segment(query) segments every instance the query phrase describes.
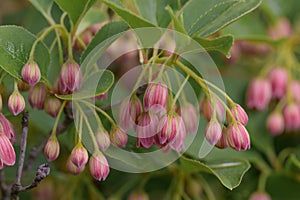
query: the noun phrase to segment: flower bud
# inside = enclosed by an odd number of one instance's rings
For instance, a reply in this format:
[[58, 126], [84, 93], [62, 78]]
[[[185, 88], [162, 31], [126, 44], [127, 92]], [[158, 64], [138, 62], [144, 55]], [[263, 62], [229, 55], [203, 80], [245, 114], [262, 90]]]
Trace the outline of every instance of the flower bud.
[[57, 136], [51, 136], [48, 140], [46, 144], [44, 149], [44, 153], [48, 161], [48, 162], [52, 162], [52, 161], [56, 160], [59, 155], [60, 150], [59, 143], [56, 137]]
[[15, 164], [16, 157], [14, 149], [9, 139], [4, 133], [0, 132], [0, 160], [2, 160], [3, 164], [10, 166], [11, 166]]
[[215, 145], [215, 147], [219, 148], [220, 149], [224, 149], [228, 147], [229, 146], [228, 141], [227, 137], [228, 139], [227, 128], [225, 127], [223, 127], [221, 138], [219, 140]]
[[146, 112], [141, 115], [138, 120], [138, 124], [136, 128], [137, 140], [137, 144], [135, 145], [139, 148], [140, 147], [148, 148], [151, 147], [154, 141], [153, 138], [154, 135], [157, 134], [157, 129], [159, 121], [158, 117], [150, 111], [151, 112]]
[[180, 108], [180, 113], [184, 122], [184, 123], [187, 133], [193, 134], [196, 133], [198, 126], [198, 120], [197, 111], [195, 107], [190, 103], [185, 103], [181, 109]]
[[108, 133], [105, 129], [102, 128], [97, 131], [95, 136], [96, 138], [97, 143], [100, 150], [105, 151], [109, 148], [110, 144], [110, 137]]
[[235, 123], [231, 123], [227, 129], [227, 133], [228, 135], [227, 140], [228, 138], [228, 144], [234, 149], [238, 151], [243, 150], [249, 149], [250, 147], [250, 138], [248, 132], [244, 126], [239, 122]]
[[277, 112], [272, 112], [267, 119], [266, 124], [266, 126], [269, 132], [274, 135], [279, 135], [283, 133], [284, 129], [284, 119], [281, 113]]
[[58, 94], [69, 94], [72, 92], [65, 90], [67, 89], [63, 87], [63, 84], [59, 76], [55, 81], [54, 86], [54, 92]]
[[[237, 121], [244, 125], [247, 125], [248, 121], [248, 116], [244, 109], [240, 106], [240, 105], [236, 104], [230, 109], [231, 113], [236, 120]], [[229, 125], [232, 121], [231, 117], [229, 116], [228, 115], [230, 114], [227, 114], [227, 121]]]
[[165, 142], [172, 143], [178, 133], [179, 129], [179, 119], [182, 120], [182, 118], [178, 116], [178, 115], [174, 113], [175, 114], [165, 114], [159, 123], [159, 127], [158, 125], [159, 131], [158, 135], [159, 142], [161, 145], [167, 143]]
[[157, 132], [157, 131], [159, 120], [157, 116], [158, 115], [156, 115], [150, 111], [151, 112], [146, 112], [142, 113], [138, 120], [138, 124], [136, 128], [137, 137], [142, 138], [148, 138], [153, 136], [158, 133]]
[[299, 130], [300, 128], [300, 109], [299, 105], [298, 105], [294, 103], [287, 105], [283, 110], [283, 115], [285, 127], [286, 131], [292, 131]]
[[112, 144], [123, 148], [126, 146], [128, 140], [128, 136], [121, 128], [117, 127], [113, 127], [110, 133], [110, 140]]
[[124, 99], [121, 104], [119, 108], [119, 112], [118, 117], [119, 126], [125, 131], [131, 128], [135, 128], [138, 116], [141, 114], [142, 110], [142, 104], [138, 97], [137, 96], [133, 96], [133, 97], [129, 99], [127, 98]]
[[92, 25], [93, 26], [89, 26], [91, 27], [89, 28], [93, 35], [95, 35], [102, 27], [108, 23], [108, 21], [104, 21], [104, 22]]
[[82, 74], [79, 66], [76, 62], [72, 61], [68, 61], [62, 65], [60, 73], [60, 78], [63, 90], [65, 91], [69, 91], [72, 93], [80, 88], [82, 83]]
[[167, 86], [161, 83], [150, 83], [147, 88], [144, 95], [144, 109], [145, 111], [152, 110], [154, 113], [163, 112], [166, 106], [168, 97], [168, 90]]
[[80, 44], [82, 43], [77, 40], [74, 40], [73, 42], [74, 46], [74, 50], [75, 49], [79, 51], [85, 50], [84, 49], [85, 46], [89, 46], [88, 45], [93, 38], [93, 36], [92, 32], [88, 29], [87, 29], [81, 33], [80, 36], [79, 36], [84, 45]]
[[214, 145], [218, 143], [222, 136], [222, 128], [219, 122], [215, 119], [211, 119], [209, 123], [208, 123], [206, 127], [205, 134], [206, 139], [210, 144], [214, 146]]
[[267, 80], [258, 78], [253, 80], [252, 81], [249, 86], [246, 97], [246, 104], [248, 108], [254, 109], [261, 110], [265, 109], [268, 105], [271, 99], [272, 95], [272, 91], [270, 82]]
[[83, 147], [81, 143], [80, 143], [74, 147], [71, 153], [70, 158], [70, 159], [76, 167], [81, 168], [86, 165], [86, 164], [88, 161], [88, 154], [87, 150]]
[[45, 112], [49, 114], [51, 116], [55, 118], [57, 115], [60, 109], [61, 105], [61, 101], [55, 97], [54, 96], [51, 96], [47, 97], [45, 101], [44, 108]]
[[268, 194], [264, 192], [257, 192], [253, 193], [250, 197], [249, 200], [272, 200], [271, 196]]
[[22, 112], [25, 108], [25, 102], [24, 97], [20, 94], [18, 90], [14, 90], [12, 94], [9, 96], [8, 103], [8, 107], [9, 109], [15, 116]]
[[41, 77], [41, 73], [39, 67], [37, 63], [33, 61], [28, 61], [23, 67], [21, 71], [21, 75], [23, 80], [31, 86], [33, 86], [39, 82]]
[[15, 134], [13, 129], [13, 125], [8, 121], [2, 113], [0, 113], [0, 132], [4, 133], [11, 142], [13, 142], [15, 138]]
[[272, 49], [271, 49], [270, 45], [268, 45], [264, 43], [255, 42], [243, 41], [239, 41], [239, 44], [240, 50], [242, 54], [246, 54], [248, 56], [260, 56], [260, 57], [264, 56], [269, 53], [270, 53]]
[[275, 67], [269, 72], [269, 76], [268, 77], [270, 81], [272, 88], [272, 97], [280, 99], [284, 97], [286, 93], [287, 83], [288, 79], [288, 75], [287, 71], [283, 68], [279, 67]]
[[173, 141], [169, 143], [169, 146], [174, 150], [178, 152], [179, 152], [185, 148], [185, 142], [184, 144], [186, 137], [186, 131], [187, 133], [186, 129], [183, 119], [180, 117], [178, 117], [178, 130]]
[[90, 158], [89, 163], [89, 169], [90, 173], [93, 177], [94, 178], [99, 181], [103, 180], [104, 181], [107, 177], [109, 173], [110, 170], [109, 167], [106, 157], [100, 152], [96, 152], [98, 153], [94, 153]]
[[211, 121], [210, 120], [214, 112], [214, 109], [216, 109], [217, 115], [217, 119], [222, 122], [224, 119], [225, 114], [225, 110], [222, 104], [219, 100], [215, 99], [215, 106], [213, 106], [214, 104], [207, 99], [209, 98], [206, 98], [202, 100], [200, 104], [200, 110], [203, 115], [206, 119], [207, 121]]
[[47, 93], [47, 89], [44, 84], [38, 84], [33, 87], [32, 86], [29, 92], [28, 99], [28, 100], [32, 108], [36, 108], [35, 107], [39, 110], [43, 109]]
[[270, 27], [268, 32], [270, 37], [273, 39], [279, 39], [281, 38], [290, 36], [292, 33], [292, 28], [291, 24], [287, 19], [283, 18], [281, 19], [279, 19], [275, 25], [271, 27]]
[[154, 141], [154, 137], [142, 138], [137, 137], [136, 140], [136, 147], [139, 148], [144, 147], [142, 148], [147, 148], [147, 149], [151, 147], [153, 145]]
[[135, 191], [131, 192], [127, 199], [128, 200], [149, 200], [149, 198], [148, 194], [142, 191]]
[[300, 103], [300, 83], [297, 81], [292, 81], [289, 86], [289, 87], [291, 94], [292, 95], [295, 102]]
[[82, 173], [85, 168], [85, 165], [81, 167], [80, 168], [75, 165], [71, 160], [70, 157], [69, 157], [66, 164], [66, 167], [69, 172], [74, 175], [78, 175], [78, 174]]

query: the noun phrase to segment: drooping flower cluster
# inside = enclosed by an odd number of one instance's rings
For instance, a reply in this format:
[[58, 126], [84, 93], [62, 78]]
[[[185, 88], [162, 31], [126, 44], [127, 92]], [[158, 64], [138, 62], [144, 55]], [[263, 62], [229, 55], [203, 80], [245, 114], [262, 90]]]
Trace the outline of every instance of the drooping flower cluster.
[[[187, 133], [193, 134], [197, 131], [198, 121], [198, 116], [196, 108], [191, 104], [186, 102], [180, 107], [174, 109], [168, 107], [169, 92], [167, 86], [161, 83], [150, 83], [146, 89], [142, 105], [138, 97], [134, 96], [129, 99], [125, 99], [121, 104], [118, 115], [120, 124], [127, 129], [132, 128], [136, 133], [136, 147], [150, 148], [153, 144], [162, 148], [164, 147], [179, 151], [183, 149]], [[239, 105], [231, 102], [230, 113], [226, 112], [223, 104], [216, 98], [212, 99], [204, 98], [200, 105], [200, 109], [203, 115], [209, 122], [206, 128], [205, 135], [208, 142], [220, 148], [225, 148], [229, 146], [237, 150], [245, 150], [250, 148], [250, 138], [248, 132], [245, 127], [248, 122], [248, 117], [243, 108]]]
[[[104, 156], [102, 152], [97, 149], [94, 152], [89, 158], [88, 152], [79, 140], [76, 146], [72, 150], [68, 159], [66, 163], [66, 167], [69, 172], [74, 175], [77, 175], [83, 172], [88, 162], [90, 174], [97, 180], [105, 180], [109, 173], [109, 166], [105, 156]], [[45, 146], [44, 151], [46, 157], [49, 162], [51, 162], [57, 159], [59, 155], [60, 149], [59, 143], [56, 136], [51, 136]], [[103, 140], [107, 140], [106, 141], [105, 147], [99, 145], [99, 149], [109, 148], [108, 147], [110, 143], [109, 139], [105, 138], [105, 133], [97, 132], [97, 141], [103, 144]], [[100, 141], [99, 139], [100, 136]]]
[[24, 110], [26, 105], [25, 100], [21, 93], [18, 91], [25, 91], [29, 90], [28, 101], [31, 107], [39, 110], [43, 110], [51, 116], [56, 117], [59, 110], [61, 106], [61, 100], [52, 95], [53, 93], [62, 94], [70, 94], [80, 89], [82, 82], [82, 74], [79, 66], [75, 61], [69, 60], [62, 65], [60, 73], [55, 85], [54, 88], [48, 85], [47, 86], [43, 83], [39, 83], [41, 77], [41, 73], [38, 65], [34, 60], [29, 60], [24, 66], [21, 71], [21, 74], [23, 81], [20, 80], [16, 80], [13, 92], [11, 94], [8, 99], [8, 107], [11, 112], [15, 116], [19, 114]]
[[[231, 57], [230, 58], [226, 58], [226, 61], [230, 63], [234, 63], [241, 58], [243, 58], [243, 56], [247, 56], [247, 57], [251, 56], [256, 58], [259, 57], [263, 57], [270, 54], [272, 51], [272, 47], [266, 43], [255, 41], [239, 40], [235, 40], [234, 44], [230, 50]], [[289, 20], [285, 18], [281, 18], [276, 22], [270, 28], [269, 26], [268, 34], [270, 38], [276, 40], [290, 37], [293, 33], [292, 26]]]
[[266, 126], [269, 132], [274, 135], [278, 135], [283, 133], [285, 131], [293, 131], [300, 130], [300, 103], [299, 99], [300, 89], [300, 82], [294, 79], [288, 75], [288, 71], [283, 67], [276, 66], [269, 71], [266, 77], [262, 78], [256, 78], [250, 83], [246, 98], [248, 107], [254, 109], [258, 110], [262, 110], [267, 108], [271, 101], [275, 102], [277, 106], [275, 108], [270, 114], [266, 121]]
[[[28, 100], [31, 107], [39, 110], [43, 110], [54, 118], [59, 117], [58, 115], [62, 110], [62, 106], [66, 104], [52, 94], [71, 94], [79, 90], [82, 84], [82, 75], [79, 64], [72, 60], [67, 60], [62, 66], [59, 75], [56, 80], [54, 87], [52, 87], [43, 83], [38, 83], [41, 77], [35, 77], [40, 73], [32, 71], [39, 69], [36, 63], [26, 64], [22, 71], [22, 78], [32, 87], [22, 87], [26, 84], [19, 81], [13, 92], [9, 98], [8, 106], [12, 113], [16, 115], [23, 111], [25, 107], [25, 101], [18, 89], [24, 91], [29, 89]], [[79, 142], [73, 149], [66, 163], [66, 166], [69, 172], [76, 175], [82, 172], [89, 161], [89, 169], [92, 176], [98, 180], [105, 180], [109, 172], [109, 168], [107, 160], [100, 150], [104, 151], [110, 146], [110, 139], [107, 132], [104, 128], [100, 128], [95, 135], [98, 147], [89, 159], [88, 153], [84, 146]], [[10, 124], [1, 113], [0, 118], [0, 166], [7, 165], [13, 165], [15, 161], [15, 154], [10, 142], [8, 141], [14, 139], [14, 134]], [[44, 148], [44, 153], [48, 161], [51, 162], [57, 159], [60, 153], [60, 144], [55, 134], [52, 134], [48, 140]], [[121, 145], [125, 146], [127, 141]], [[127, 135], [124, 132], [124, 134], [127, 139]]]
[[12, 145], [15, 139], [15, 136], [12, 124], [8, 121], [2, 113], [0, 113], [0, 169], [1, 169], [5, 166], [3, 165], [11, 166], [15, 164], [16, 156], [14, 149]]
[[245, 127], [248, 122], [248, 116], [244, 110], [240, 105], [233, 103], [228, 111], [226, 111], [226, 121], [225, 118], [225, 109], [221, 101], [216, 98], [212, 98], [210, 99], [206, 98], [202, 100], [200, 105], [200, 109], [205, 118], [209, 121], [206, 127], [205, 134], [206, 140], [212, 145], [214, 145], [219, 148], [225, 148], [229, 146], [237, 151], [249, 149], [250, 147], [250, 138], [248, 132]]
[[179, 151], [184, 148], [184, 142], [186, 137], [186, 133], [194, 134], [197, 131], [198, 119], [196, 108], [191, 103], [186, 103], [180, 108], [168, 108], [169, 91], [166, 85], [160, 82], [152, 82], [154, 83], [149, 83], [146, 89], [143, 100], [143, 105], [138, 97], [134, 95], [130, 98], [124, 99], [120, 107], [118, 117], [120, 126], [126, 131], [131, 128], [136, 132], [136, 147], [150, 148], [153, 145], [163, 148], [170, 148], [174, 150]]

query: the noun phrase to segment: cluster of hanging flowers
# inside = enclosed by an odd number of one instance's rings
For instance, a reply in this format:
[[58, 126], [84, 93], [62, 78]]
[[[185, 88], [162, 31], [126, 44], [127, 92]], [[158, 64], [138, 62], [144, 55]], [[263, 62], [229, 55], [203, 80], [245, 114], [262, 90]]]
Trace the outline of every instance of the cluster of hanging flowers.
[[198, 116], [196, 108], [191, 103], [186, 103], [181, 107], [171, 107], [168, 105], [169, 91], [168, 87], [164, 83], [158, 82], [153, 82], [148, 84], [143, 98], [143, 102], [135, 95], [132, 96], [123, 100], [119, 110], [118, 120], [121, 128], [126, 131], [131, 128], [136, 132], [136, 146], [139, 148], [149, 148], [153, 145], [163, 148], [170, 148], [176, 151], [181, 151], [184, 147], [184, 143], [187, 133], [193, 134], [196, 132], [198, 124]]
[[[177, 101], [181, 91], [174, 96], [167, 84], [162, 81], [161, 76], [164, 72], [163, 67], [156, 78], [148, 83], [142, 96], [136, 93], [123, 100], [119, 108], [117, 123], [102, 109], [85, 99], [75, 100], [71, 103], [76, 107], [77, 112], [73, 113], [77, 127], [75, 134], [77, 140], [66, 162], [66, 169], [74, 175], [82, 173], [87, 166], [92, 176], [97, 180], [106, 180], [110, 170], [108, 161], [104, 154], [111, 144], [116, 147], [125, 148], [128, 142], [128, 136], [126, 132], [130, 129], [136, 133], [136, 147], [149, 149], [154, 146], [162, 149], [166, 152], [172, 150], [179, 152], [184, 151], [187, 134], [196, 134], [200, 115], [199, 109], [208, 122], [205, 132], [206, 139], [211, 145], [221, 148], [230, 147], [238, 151], [250, 148], [250, 137], [245, 127], [248, 122], [248, 116], [242, 107], [234, 102], [224, 93], [229, 103], [229, 107], [214, 94], [212, 96], [206, 95], [199, 105], [194, 105], [186, 100], [180, 106]], [[32, 108], [43, 110], [52, 117], [56, 119], [52, 132], [44, 148], [44, 153], [49, 163], [54, 161], [60, 156], [60, 144], [56, 134], [59, 120], [63, 113], [70, 104], [70, 99], [60, 98], [78, 92], [82, 89], [83, 77], [80, 66], [72, 57], [72, 51], [69, 47], [69, 57], [62, 65], [53, 85], [51, 83], [42, 81], [40, 68], [31, 55], [29, 60], [21, 70], [22, 81], [15, 81], [14, 89], [8, 100], [8, 109], [15, 115], [19, 115], [26, 107], [25, 99], [20, 92], [28, 90], [28, 102]], [[1, 113], [0, 118], [0, 167], [4, 165], [13, 165], [15, 161], [15, 154], [12, 144], [14, 137], [12, 126]], [[82, 141], [84, 125], [87, 129], [93, 145], [93, 149], [87, 149]], [[86, 113], [83, 110], [83, 103], [85, 108], [91, 109], [88, 113], [95, 116], [98, 125], [97, 130], [93, 130]], [[106, 117], [111, 124], [110, 131], [104, 127], [98, 113]], [[102, 101], [107, 96], [106, 92], [87, 99]], [[186, 83], [190, 75], [187, 74], [186, 79], [182, 86]]]
[[231, 102], [231, 105], [225, 109], [226, 105], [216, 98], [206, 98], [202, 100], [200, 105], [200, 109], [204, 116], [208, 122], [205, 132], [205, 136], [208, 142], [212, 145], [214, 145], [219, 148], [223, 148], [230, 147], [238, 151], [245, 150], [250, 148], [250, 138], [247, 130], [245, 127], [248, 122], [248, 116], [244, 109], [238, 104]]
[[[1, 113], [0, 114], [0, 169], [1, 169], [5, 166], [3, 165], [11, 166], [15, 164], [16, 156], [14, 149], [12, 145], [15, 139], [15, 135], [12, 124], [8, 121], [6, 117]], [[0, 97], [1, 99], [1, 95]]]
[[[135, 95], [123, 100], [119, 110], [118, 120], [121, 128], [126, 131], [131, 128], [136, 132], [136, 147], [150, 148], [153, 145], [163, 148], [169, 148], [178, 151], [184, 149], [184, 144], [187, 133], [192, 134], [196, 133], [198, 127], [199, 115], [197, 109], [193, 104], [186, 102], [181, 106], [173, 107], [168, 105], [168, 100], [170, 93], [166, 85], [160, 82], [155, 83], [149, 83], [147, 87], [143, 98], [143, 102]], [[204, 116], [209, 122], [206, 128], [205, 135], [207, 140], [211, 145], [215, 145], [220, 148], [225, 148], [229, 146], [237, 150], [245, 150], [250, 148], [250, 137], [245, 127], [248, 122], [248, 116], [242, 107], [237, 104], [233, 104], [227, 112], [227, 120], [225, 120], [225, 107], [218, 101], [213, 102], [206, 97], [200, 104], [200, 110]]]
[[[300, 130], [300, 82], [294, 72], [298, 73], [297, 69], [298, 62], [287, 56], [286, 52], [292, 53], [290, 47], [282, 47], [269, 56], [276, 56], [275, 62], [269, 63], [261, 69], [261, 72], [259, 76], [255, 78], [250, 82], [246, 97], [246, 103], [248, 108], [260, 111], [270, 107], [271, 112], [269, 114], [266, 121], [266, 128], [272, 135], [276, 136], [286, 132], [296, 131]], [[272, 27], [270, 27], [269, 32], [270, 37], [275, 40], [285, 38], [292, 37], [293, 30], [289, 21], [285, 19], [281, 19]]]

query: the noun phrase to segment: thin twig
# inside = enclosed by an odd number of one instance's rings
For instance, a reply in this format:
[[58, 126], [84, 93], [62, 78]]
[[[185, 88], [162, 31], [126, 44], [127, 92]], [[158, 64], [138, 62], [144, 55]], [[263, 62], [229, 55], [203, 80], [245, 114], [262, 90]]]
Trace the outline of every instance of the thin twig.
[[28, 112], [26, 111], [27, 112], [23, 112], [22, 123], [22, 135], [20, 143], [20, 153], [18, 163], [16, 179], [11, 188], [11, 198], [14, 199], [18, 199], [18, 194], [21, 188], [22, 188], [21, 183], [22, 172], [25, 158], [26, 147], [27, 143], [28, 127]]
[[33, 181], [30, 185], [22, 187], [23, 188], [20, 188], [19, 192], [23, 192], [24, 191], [29, 190], [37, 186], [40, 182], [42, 180], [47, 177], [50, 173], [50, 166], [49, 168], [48, 164], [43, 164], [39, 166], [37, 170], [36, 175]]
[[35, 187], [45, 178], [50, 174], [50, 166], [49, 168], [48, 164], [43, 164], [39, 166], [37, 170], [36, 175], [33, 181], [30, 185], [24, 187], [21, 185], [16, 185], [16, 184], [12, 186], [11, 191], [11, 195], [10, 199], [14, 200], [18, 200], [19, 198], [18, 194], [21, 192], [23, 192], [31, 189]]
[[22, 172], [24, 164], [26, 148], [27, 144], [28, 126], [28, 113], [27, 111], [23, 113], [22, 122], [22, 135], [20, 145], [21, 143], [19, 159], [18, 163], [17, 174], [16, 178], [15, 185], [21, 185], [21, 182]]

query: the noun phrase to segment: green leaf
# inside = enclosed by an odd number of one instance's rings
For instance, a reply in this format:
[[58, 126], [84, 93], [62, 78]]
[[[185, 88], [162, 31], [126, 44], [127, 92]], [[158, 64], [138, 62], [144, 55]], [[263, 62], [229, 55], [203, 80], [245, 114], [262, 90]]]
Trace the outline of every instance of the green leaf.
[[29, 0], [34, 7], [40, 12], [42, 13], [45, 18], [47, 18], [51, 17], [51, 9], [53, 4], [53, 0]]
[[168, 26], [171, 20], [169, 13], [165, 9], [168, 5], [173, 11], [177, 11], [179, 9], [178, 0], [135, 0], [135, 3], [138, 9], [140, 14], [143, 18], [160, 27], [165, 28]]
[[174, 23], [174, 27], [176, 31], [181, 32], [179, 33], [187, 34], [187, 33], [181, 21], [175, 16], [171, 7], [169, 6], [167, 6], [166, 9], [171, 17]]
[[112, 22], [108, 24], [107, 24], [100, 29], [94, 37], [93, 39], [87, 47], [85, 51], [83, 53], [81, 57], [81, 64], [88, 55], [96, 46], [105, 41], [105, 43], [103, 47], [103, 49], [105, 49], [122, 34], [119, 34], [125, 31], [129, 28], [126, 23], [122, 22]]
[[151, 23], [156, 24], [157, 24], [156, 17], [156, 10], [157, 0], [135, 0], [135, 3], [138, 9], [141, 16], [146, 19], [150, 21]]
[[227, 1], [213, 0], [209, 1], [205, 0], [189, 0], [184, 7], [182, 12], [183, 14], [183, 19], [185, 28], [189, 35], [198, 35], [204, 37], [216, 32], [225, 26], [234, 21], [258, 7], [262, 0], [225, 0]]
[[89, 9], [96, 1], [97, 0], [75, 0], [71, 1], [67, 0], [55, 0], [55, 2], [59, 5], [61, 9], [68, 13], [74, 25], [76, 26], [85, 14]]
[[151, 27], [155, 27], [155, 25], [147, 20], [144, 19], [134, 13], [133, 13], [127, 9], [113, 2], [106, 0], [103, 1], [103, 2], [114, 11], [132, 28]]
[[78, 35], [84, 31], [86, 29], [92, 25], [101, 23], [108, 19], [108, 17], [106, 13], [102, 13], [99, 9], [93, 8], [91, 8], [85, 15], [80, 22], [80, 24], [78, 26], [76, 33], [76, 35]]
[[195, 40], [204, 48], [209, 51], [213, 50], [214, 51], [218, 51], [226, 55], [226, 56], [230, 56], [230, 52], [229, 54], [230, 49], [232, 46], [234, 41], [233, 36], [229, 35], [225, 35], [227, 36], [223, 36], [210, 40], [211, 39], [206, 39], [197, 37], [193, 38]]
[[182, 156], [180, 159], [181, 167], [184, 170], [190, 173], [194, 173], [203, 172], [212, 174], [216, 176], [221, 182], [224, 186], [231, 190], [238, 186], [241, 182], [242, 178], [246, 172], [247, 172], [250, 167], [250, 165], [248, 161], [238, 160], [233, 160], [235, 159], [223, 161], [222, 160], [214, 161], [210, 161], [209, 163], [205, 163], [205, 164], [197, 160], [190, 159]]
[[165, 8], [168, 6], [175, 12], [179, 10], [180, 9], [178, 3], [180, 1], [176, 0], [156, 0], [158, 1], [156, 11], [157, 22], [160, 27], [167, 28], [170, 22], [171, 22], [171, 18], [169, 14]]
[[238, 20], [226, 27], [227, 28], [222, 29], [222, 33], [225, 34], [232, 34], [234, 35], [236, 39], [248, 38], [255, 37], [267, 37], [268, 33], [268, 28], [263, 20], [261, 20], [261, 16], [260, 16], [255, 13], [251, 13], [245, 16], [244, 16]]
[[[85, 77], [82, 84], [81, 89], [76, 92], [72, 94], [66, 95], [56, 95], [59, 99], [66, 100], [74, 100], [90, 98], [100, 95], [105, 93], [110, 89], [114, 82], [114, 76], [112, 72], [108, 70], [99, 70], [97, 71], [92, 73], [88, 75], [84, 76]], [[97, 85], [96, 89], [95, 85]]]
[[[25, 29], [21, 27], [15, 26], [0, 26], [0, 67], [8, 73], [15, 78], [20, 79], [20, 75], [22, 67], [27, 63], [31, 49], [34, 42], [37, 38], [31, 33]], [[47, 74], [48, 68], [50, 64], [50, 58], [49, 51], [43, 43], [39, 43], [36, 47], [34, 57], [40, 68], [42, 77], [47, 79]]]

